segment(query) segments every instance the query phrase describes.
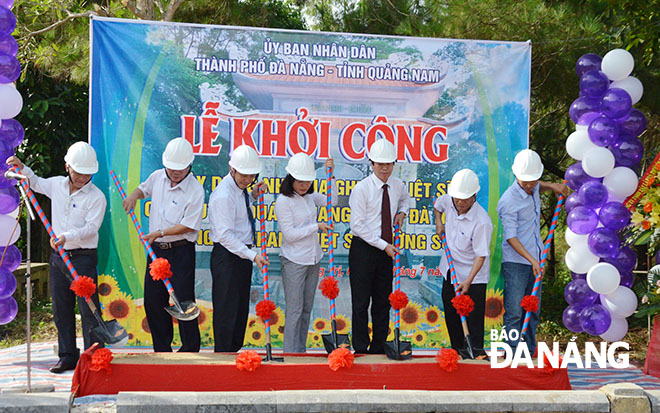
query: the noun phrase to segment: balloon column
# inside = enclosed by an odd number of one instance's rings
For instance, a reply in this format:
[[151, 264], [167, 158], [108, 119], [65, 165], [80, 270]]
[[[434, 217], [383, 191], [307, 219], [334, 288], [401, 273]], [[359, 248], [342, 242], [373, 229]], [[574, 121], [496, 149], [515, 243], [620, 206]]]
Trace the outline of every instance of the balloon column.
[[643, 146], [638, 137], [646, 128], [646, 120], [643, 113], [631, 107], [641, 99], [643, 91], [642, 83], [631, 75], [634, 65], [633, 55], [621, 48], [609, 52], [602, 58], [594, 54], [587, 54], [579, 58], [575, 69], [580, 79], [580, 96], [572, 103], [569, 113], [577, 128], [566, 140], [567, 153], [578, 162], [568, 168], [565, 175], [568, 186], [575, 191], [566, 201], [567, 219], [566, 241], [570, 247], [565, 256], [565, 261], [574, 278], [565, 288], [565, 298], [569, 305], [563, 313], [563, 324], [573, 332], [586, 332], [609, 341], [621, 341], [628, 329], [627, 318], [637, 309], [637, 297], [631, 289], [633, 278], [632, 271], [636, 264], [636, 256], [630, 247], [622, 245], [617, 232], [630, 223], [630, 213], [621, 202], [636, 191], [639, 176], [634, 172], [643, 155]]
[[20, 228], [17, 224], [17, 218], [13, 213], [19, 205], [19, 194], [14, 186], [15, 182], [4, 177], [4, 172], [9, 168], [4, 161], [13, 154], [16, 147], [23, 141], [24, 131], [20, 123], [13, 118], [20, 112], [23, 104], [22, 97], [14, 85], [20, 74], [21, 68], [16, 56], [17, 50], [17, 41], [11, 36], [16, 26], [16, 18], [10, 10], [13, 4], [13, 0], [0, 0], [0, 258], [0, 325], [10, 323], [15, 317], [18, 310], [17, 303], [12, 295], [16, 287], [16, 280], [12, 272], [19, 267], [22, 257], [17, 247], [13, 245], [20, 236]]

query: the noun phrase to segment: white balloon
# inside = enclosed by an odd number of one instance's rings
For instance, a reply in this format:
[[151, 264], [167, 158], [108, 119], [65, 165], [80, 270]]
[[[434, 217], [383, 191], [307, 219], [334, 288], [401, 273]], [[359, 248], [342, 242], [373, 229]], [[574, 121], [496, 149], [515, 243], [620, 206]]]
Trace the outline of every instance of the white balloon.
[[633, 194], [637, 188], [638, 184], [638, 177], [634, 171], [627, 167], [617, 167], [612, 169], [612, 171], [604, 177], [603, 184], [614, 197], [620, 198], [624, 199]]
[[566, 228], [565, 237], [567, 244], [568, 242], [569, 247], [580, 246], [588, 247], [588, 234], [582, 235], [574, 233], [568, 226]]
[[600, 147], [592, 142], [589, 137], [586, 129], [582, 130], [577, 130], [569, 135], [566, 141], [566, 148], [568, 155], [577, 160], [582, 160], [586, 152], [592, 149]]
[[634, 58], [629, 52], [623, 49], [614, 49], [607, 53], [603, 58], [601, 64], [601, 71], [606, 74], [610, 81], [614, 81], [623, 80], [631, 74], [634, 67]]
[[599, 261], [599, 257], [595, 255], [589, 250], [588, 246], [578, 245], [569, 248], [565, 256], [565, 262], [568, 268], [575, 273], [582, 274], [587, 273], [592, 266], [596, 265]]
[[615, 158], [611, 151], [603, 147], [597, 147], [588, 150], [584, 155], [582, 162], [582, 169], [590, 176], [596, 178], [604, 177], [611, 172], [615, 164]]
[[620, 341], [626, 334], [628, 330], [628, 324], [626, 319], [615, 315], [611, 315], [611, 322], [610, 326], [606, 332], [600, 335], [600, 337], [607, 341], [613, 342]]
[[15, 219], [18, 219], [18, 214], [20, 207], [17, 207], [15, 210], [7, 214], [9, 216]]
[[619, 286], [612, 293], [605, 295], [601, 295], [601, 303], [610, 313], [619, 317], [627, 317], [633, 314], [637, 307], [638, 303], [636, 295], [630, 288], [623, 286]]
[[20, 236], [21, 232], [21, 228], [20, 225], [16, 225], [17, 220], [8, 215], [0, 215], [0, 247], [2, 247], [14, 244]]
[[609, 88], [617, 88], [625, 90], [631, 98], [633, 105], [637, 103], [642, 98], [644, 88], [642, 82], [638, 79], [632, 76], [625, 77], [626, 78], [612, 82], [609, 86]]
[[14, 118], [21, 111], [23, 104], [23, 100], [19, 91], [11, 84], [0, 84], [0, 102], [3, 102], [0, 106], [0, 119], [7, 119]]
[[616, 267], [609, 263], [603, 262], [599, 262], [588, 270], [586, 279], [589, 287], [594, 291], [600, 294], [609, 294], [613, 292], [618, 288], [620, 281], [620, 274]]

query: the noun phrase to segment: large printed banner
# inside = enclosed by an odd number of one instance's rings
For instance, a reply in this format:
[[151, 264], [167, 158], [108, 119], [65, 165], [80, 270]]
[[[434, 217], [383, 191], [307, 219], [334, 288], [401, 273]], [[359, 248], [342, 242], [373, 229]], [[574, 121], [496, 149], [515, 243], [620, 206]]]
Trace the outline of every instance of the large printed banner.
[[[407, 183], [413, 203], [403, 232], [402, 287], [412, 301], [401, 313], [401, 331], [419, 348], [436, 348], [450, 343], [444, 323], [439, 264], [444, 255], [434, 225], [432, 201], [444, 193], [454, 172], [469, 167], [479, 175], [481, 187], [477, 200], [489, 212], [495, 228], [491, 242], [491, 278], [487, 292], [486, 331], [501, 326], [503, 281], [499, 279], [502, 231], [495, 212], [498, 199], [513, 179], [510, 167], [515, 153], [528, 144], [531, 43], [453, 40], [292, 31], [94, 18], [91, 25], [90, 141], [99, 154], [100, 168], [94, 181], [107, 195], [108, 205], [100, 241], [99, 288], [105, 316], [121, 321], [131, 333], [130, 345], [150, 346], [150, 336], [142, 302], [146, 259], [132, 222], [121, 208], [121, 200], [108, 172], [114, 169], [128, 193], [161, 166], [161, 154], [170, 139], [181, 136], [192, 142], [196, 154], [193, 171], [208, 196], [228, 172], [229, 153], [241, 143], [253, 146], [266, 164], [261, 176], [267, 184], [266, 240], [270, 262], [270, 293], [278, 308], [271, 321], [273, 347], [282, 346], [285, 304], [279, 266], [279, 249], [282, 239], [273, 207], [289, 156], [303, 151], [317, 159], [316, 191], [326, 192], [324, 159], [334, 157], [339, 204], [330, 211], [320, 208], [319, 220], [331, 214], [335, 223], [334, 237], [318, 236], [324, 250], [334, 246], [341, 290], [337, 303], [339, 333], [351, 333], [348, 251], [351, 242], [348, 197], [356, 183], [371, 173], [365, 150], [378, 138], [393, 141], [399, 157], [393, 173]], [[199, 320], [205, 347], [213, 345], [212, 324], [209, 221], [204, 207], [204, 221], [197, 241], [196, 296], [202, 311]], [[318, 290], [308, 337], [308, 347], [321, 347], [321, 335], [329, 331], [329, 303]], [[263, 323], [251, 314], [244, 345], [258, 348], [265, 343]], [[252, 279], [251, 312], [262, 295], [262, 275], [255, 268]], [[150, 200], [138, 203], [141, 226], [148, 229]], [[327, 254], [321, 264], [327, 274]]]

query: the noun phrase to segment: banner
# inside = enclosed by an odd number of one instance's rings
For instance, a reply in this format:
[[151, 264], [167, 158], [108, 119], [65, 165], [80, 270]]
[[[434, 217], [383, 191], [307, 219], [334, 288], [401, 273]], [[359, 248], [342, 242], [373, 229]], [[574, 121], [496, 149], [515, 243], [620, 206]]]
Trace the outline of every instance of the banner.
[[[441, 298], [442, 275], [437, 267], [444, 255], [435, 231], [432, 202], [445, 191], [454, 172], [468, 167], [478, 174], [482, 186], [477, 199], [493, 219], [492, 255], [486, 309], [486, 331], [501, 326], [503, 310], [500, 270], [502, 233], [495, 210], [499, 198], [514, 179], [510, 168], [516, 152], [528, 146], [531, 46], [529, 42], [476, 41], [328, 33], [95, 18], [91, 22], [90, 141], [99, 155], [100, 169], [94, 180], [109, 199], [100, 239], [99, 290], [105, 316], [119, 320], [131, 333], [130, 345], [150, 346], [150, 336], [142, 301], [146, 259], [132, 223], [124, 212], [108, 171], [115, 170], [128, 194], [161, 165], [161, 154], [170, 139], [181, 136], [192, 142], [196, 156], [192, 170], [206, 192], [206, 199], [228, 171], [228, 160], [232, 149], [244, 143], [255, 147], [265, 165], [261, 177], [266, 183], [267, 220], [266, 224], [271, 298], [278, 306], [272, 322], [273, 347], [281, 347], [285, 306], [279, 263], [280, 234], [273, 207], [289, 156], [299, 152], [309, 153], [318, 163], [315, 191], [326, 192], [324, 160], [333, 157], [339, 202], [332, 210], [319, 209], [319, 221], [332, 214], [335, 225], [335, 237], [318, 236], [325, 252], [332, 242], [340, 275], [337, 305], [339, 333], [351, 333], [351, 315], [348, 255], [351, 237], [348, 198], [354, 185], [371, 173], [365, 149], [377, 139], [388, 139], [396, 145], [398, 160], [393, 173], [407, 184], [412, 201], [403, 236], [402, 287], [412, 301], [401, 313], [401, 331], [418, 348], [434, 348], [449, 345]], [[212, 323], [209, 222], [204, 204], [204, 217], [196, 248], [196, 296], [202, 311], [199, 320], [204, 346], [212, 346]], [[263, 323], [254, 316], [254, 306], [262, 297], [262, 276], [255, 266], [252, 279], [251, 312], [245, 346], [258, 348], [265, 343]], [[321, 347], [321, 334], [329, 332], [329, 303], [318, 290], [308, 337], [308, 347]], [[150, 200], [144, 200], [135, 208], [143, 228], [148, 228]], [[327, 272], [327, 253], [322, 260], [322, 271]]]

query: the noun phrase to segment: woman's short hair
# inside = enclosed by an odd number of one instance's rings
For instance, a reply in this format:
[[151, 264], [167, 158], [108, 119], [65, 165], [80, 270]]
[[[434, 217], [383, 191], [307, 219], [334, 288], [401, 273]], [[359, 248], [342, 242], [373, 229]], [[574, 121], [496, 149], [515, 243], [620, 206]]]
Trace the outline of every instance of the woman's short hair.
[[[280, 194], [288, 197], [292, 197], [295, 193], [293, 188], [293, 184], [295, 180], [291, 174], [287, 174], [283, 180], [280, 186]], [[314, 192], [314, 185], [311, 185], [306, 194], [310, 194]]]

